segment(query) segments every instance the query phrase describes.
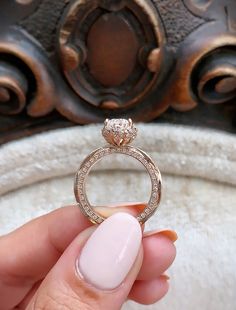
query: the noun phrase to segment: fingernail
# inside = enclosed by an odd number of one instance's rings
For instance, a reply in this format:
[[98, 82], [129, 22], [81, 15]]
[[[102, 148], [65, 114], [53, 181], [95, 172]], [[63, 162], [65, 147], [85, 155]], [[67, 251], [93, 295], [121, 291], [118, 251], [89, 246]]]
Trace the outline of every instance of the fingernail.
[[175, 242], [178, 238], [178, 236], [176, 232], [172, 230], [160, 230], [162, 231], [158, 230], [160, 231], [154, 231], [146, 232], [144, 235], [144, 237], [159, 235], [162, 235], [166, 237], [173, 242]]
[[164, 274], [159, 277], [162, 279], [168, 281], [170, 278], [168, 275]]
[[110, 290], [119, 286], [125, 279], [133, 265], [137, 257], [141, 245], [142, 237], [142, 233], [140, 225], [135, 218], [127, 213], [116, 213], [107, 219], [101, 224], [98, 227], [90, 237], [81, 252], [77, 265], [79, 272], [85, 280], [99, 289]]
[[122, 212], [126, 212], [132, 214], [130, 215], [136, 216], [145, 209], [146, 205], [145, 203], [122, 203], [120, 204], [113, 205], [107, 206], [102, 206], [96, 207], [97, 212], [103, 216], [107, 218], [116, 213]]

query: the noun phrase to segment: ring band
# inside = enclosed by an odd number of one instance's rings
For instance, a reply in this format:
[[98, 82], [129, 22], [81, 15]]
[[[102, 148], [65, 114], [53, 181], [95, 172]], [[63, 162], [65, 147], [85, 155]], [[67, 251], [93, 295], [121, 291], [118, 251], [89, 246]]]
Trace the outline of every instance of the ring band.
[[85, 191], [86, 179], [92, 167], [104, 157], [115, 153], [128, 155], [138, 160], [146, 169], [151, 179], [152, 187], [151, 195], [146, 207], [137, 217], [137, 219], [140, 223], [144, 223], [147, 219], [151, 217], [156, 210], [160, 202], [161, 196], [161, 175], [158, 168], [150, 157], [145, 152], [138, 148], [128, 145], [136, 137], [137, 131], [133, 124], [131, 119], [127, 120], [123, 119], [113, 119], [109, 120], [106, 120], [102, 132], [104, 137], [110, 145], [99, 148], [94, 151], [86, 157], [80, 166], [75, 176], [74, 189], [75, 197], [79, 207], [85, 216], [89, 218], [92, 223], [99, 224], [103, 222], [105, 218], [95, 211], [89, 202]]

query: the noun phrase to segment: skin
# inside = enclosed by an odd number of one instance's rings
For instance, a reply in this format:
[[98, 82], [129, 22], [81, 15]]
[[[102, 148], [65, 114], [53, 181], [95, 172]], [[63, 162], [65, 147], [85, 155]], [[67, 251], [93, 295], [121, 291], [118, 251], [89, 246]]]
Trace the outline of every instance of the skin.
[[[113, 291], [104, 292], [93, 287], [82, 279], [75, 271], [75, 261], [84, 244], [95, 228], [81, 213], [79, 209], [74, 206], [68, 206], [57, 210], [33, 220], [9, 234], [0, 237], [0, 290], [1, 310], [24, 309], [50, 310], [63, 309], [67, 310], [82, 309], [88, 310], [92, 309], [97, 310], [120, 309], [122, 305], [128, 298], [142, 304], [151, 304], [161, 299], [167, 292], [169, 287], [168, 278], [164, 273], [170, 266], [174, 260], [176, 253], [174, 242], [178, 237], [173, 231], [167, 230], [144, 233], [142, 245], [133, 267], [122, 285]], [[113, 208], [99, 207], [99, 212], [106, 216], [118, 211], [126, 211], [135, 215], [146, 206], [142, 204], [126, 204]]]

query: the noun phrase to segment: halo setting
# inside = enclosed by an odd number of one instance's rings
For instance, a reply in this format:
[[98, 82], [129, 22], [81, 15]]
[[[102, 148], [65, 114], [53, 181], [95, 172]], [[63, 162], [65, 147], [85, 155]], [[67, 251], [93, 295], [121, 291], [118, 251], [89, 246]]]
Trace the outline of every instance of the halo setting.
[[126, 145], [130, 143], [136, 138], [137, 134], [137, 129], [134, 125], [131, 119], [125, 120], [127, 119], [112, 119], [110, 120], [106, 119], [104, 124], [104, 128], [102, 130], [102, 134], [106, 141], [110, 144], [117, 146], [121, 146]]

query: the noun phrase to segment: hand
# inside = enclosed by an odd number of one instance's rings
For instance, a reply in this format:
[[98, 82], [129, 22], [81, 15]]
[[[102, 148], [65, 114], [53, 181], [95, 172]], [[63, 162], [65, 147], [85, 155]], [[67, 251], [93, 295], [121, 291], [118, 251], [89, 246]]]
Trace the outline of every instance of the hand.
[[101, 208], [101, 212], [106, 213], [116, 210], [123, 211], [111, 216], [97, 227], [89, 222], [76, 206], [62, 208], [33, 220], [11, 233], [0, 238], [0, 310], [24, 309], [35, 310], [47, 309], [52, 310], [60, 309], [73, 310], [81, 309], [106, 310], [113, 310], [120, 309], [122, 305], [128, 298], [142, 304], [150, 304], [156, 302], [168, 292], [168, 277], [162, 274], [173, 262], [176, 253], [174, 243], [178, 236], [172, 231], [149, 232], [143, 235], [140, 226], [134, 217], [128, 214], [126, 208], [132, 213], [136, 213], [145, 205], [138, 204], [127, 207], [111, 208]]

